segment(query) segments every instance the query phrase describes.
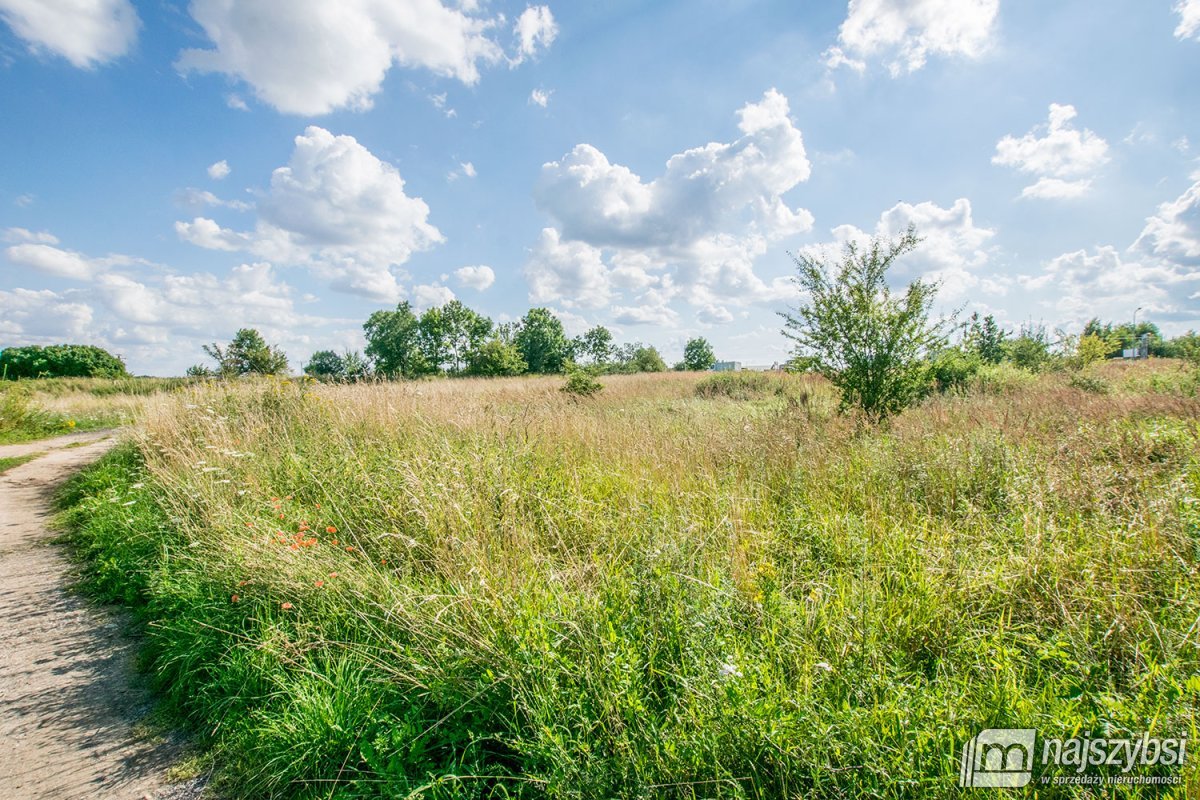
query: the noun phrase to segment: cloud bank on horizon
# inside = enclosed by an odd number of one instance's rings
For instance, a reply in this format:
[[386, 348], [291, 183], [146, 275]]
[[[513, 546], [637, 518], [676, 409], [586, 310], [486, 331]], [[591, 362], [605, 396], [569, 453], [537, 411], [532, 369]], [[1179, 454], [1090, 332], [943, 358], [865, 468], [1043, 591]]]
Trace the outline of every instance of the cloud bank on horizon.
[[0, 346], [80, 340], [111, 347], [139, 373], [172, 374], [201, 359], [200, 343], [228, 338], [237, 327], [255, 326], [299, 363], [313, 350], [361, 346], [361, 323], [373, 310], [406, 300], [421, 308], [457, 298], [500, 320], [515, 318], [532, 305], [550, 306], [573, 332], [605, 323], [623, 340], [653, 341], [671, 356], [694, 334], [709, 337], [721, 357], [769, 364], [788, 350], [773, 312], [797, 301], [788, 252], [822, 252], [915, 225], [926, 240], [898, 269], [896, 280], [938, 279], [945, 308], [996, 314], [1010, 328], [1031, 321], [1072, 329], [1093, 316], [1123, 321], [1136, 308], [1169, 333], [1200, 327], [1200, 106], [1194, 80], [1200, 58], [1200, 0], [1157, 0], [1137, 9], [1072, 0], [1052, 9], [1024, 9], [996, 0], [851, 0], [835, 14], [767, 1], [737, 12], [677, 2], [644, 9], [424, 0], [297, 1], [282, 15], [269, 0], [193, 0], [185, 10], [132, 5], [128, 0], [0, 0], [0, 69], [6, 70], [0, 136], [10, 157], [0, 168]]

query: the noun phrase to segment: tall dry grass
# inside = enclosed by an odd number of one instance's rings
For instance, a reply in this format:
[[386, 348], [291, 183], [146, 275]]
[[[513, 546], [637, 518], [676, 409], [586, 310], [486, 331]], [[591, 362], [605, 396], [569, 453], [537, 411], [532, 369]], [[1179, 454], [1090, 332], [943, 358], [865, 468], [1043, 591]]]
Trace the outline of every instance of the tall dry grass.
[[1054, 375], [929, 401], [879, 430], [835, 414], [836, 398], [820, 380], [783, 376], [713, 379], [687, 374], [608, 377], [598, 398], [571, 398], [552, 377], [323, 387], [291, 382], [202, 387], [147, 400], [131, 447], [86, 477], [68, 496], [94, 593], [140, 607], [150, 623], [151, 665], [169, 697], [209, 735], [228, 792], [246, 797], [648, 797], [953, 797], [962, 743], [982, 727], [1035, 727], [1048, 736], [1196, 733], [1200, 602], [1194, 589], [1200, 546], [1197, 401], [1174, 383], [1152, 387], [1129, 372], [1107, 394], [1079, 388]]

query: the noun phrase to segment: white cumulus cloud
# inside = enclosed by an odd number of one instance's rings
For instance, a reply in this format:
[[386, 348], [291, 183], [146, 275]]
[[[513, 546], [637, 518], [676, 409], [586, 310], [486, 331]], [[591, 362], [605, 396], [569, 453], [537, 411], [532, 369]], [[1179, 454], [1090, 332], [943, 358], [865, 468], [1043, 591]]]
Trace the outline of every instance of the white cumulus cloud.
[[58, 238], [49, 232], [43, 231], [31, 231], [25, 228], [17, 227], [11, 227], [6, 229], [0, 237], [6, 242], [15, 243], [34, 243], [55, 245], [59, 243]]
[[[291, 0], [283, 14], [276, 0], [193, 0], [189, 10], [213, 46], [207, 49], [189, 49], [181, 53], [176, 66], [181, 69], [224, 74], [245, 82], [259, 99], [286, 113], [316, 115], [342, 108], [368, 109], [392, 66], [419, 68], [472, 85], [480, 79], [480, 68], [500, 63], [506, 56], [494, 37], [503, 17], [478, 16], [478, 8], [469, 4], [450, 5], [434, 0], [341, 0], [335, 4], [321, 0]], [[518, 51], [509, 62], [518, 62], [552, 41], [556, 30], [548, 8], [526, 9], [517, 22]]]
[[253, 231], [238, 231], [223, 228], [213, 220], [199, 216], [190, 222], [176, 222], [176, 232], [185, 240], [208, 249], [243, 250], [277, 264], [307, 266], [340, 290], [392, 302], [402, 294], [394, 268], [407, 262], [412, 255], [444, 241], [441, 232], [428, 222], [429, 208], [422, 199], [407, 195], [401, 174], [350, 136], [337, 136], [320, 127], [311, 126], [295, 139], [295, 148], [288, 164], [273, 171], [269, 186], [258, 205], [258, 219]]
[[495, 274], [491, 267], [484, 265], [466, 266], [456, 269], [453, 274], [457, 282], [462, 286], [479, 291], [484, 291], [493, 285], [495, 281]]
[[1063, 254], [1047, 262], [1041, 275], [1024, 277], [1021, 283], [1028, 289], [1050, 289], [1053, 298], [1049, 303], [1062, 323], [1076, 328], [1092, 317], [1125, 319], [1134, 307], [1143, 306], [1148, 316], [1194, 321], [1200, 316], [1196, 299], [1200, 290], [1200, 270], [1188, 268], [1155, 258], [1124, 260], [1116, 248], [1105, 245], [1091, 251], [1081, 250]]
[[49, 233], [32, 233], [22, 228], [10, 228], [5, 233], [5, 240], [19, 242], [5, 249], [4, 255], [10, 263], [49, 275], [81, 281], [89, 281], [98, 274], [115, 267], [126, 266], [145, 262], [122, 255], [115, 255], [93, 258], [72, 250], [57, 247], [58, 239]]
[[1174, 32], [1177, 38], [1200, 38], [1200, 0], [1179, 0], [1175, 7], [1175, 11], [1179, 15], [1180, 20]]
[[1091, 130], [1075, 128], [1071, 123], [1078, 114], [1073, 105], [1050, 104], [1048, 124], [1038, 126], [1021, 137], [1005, 136], [997, 144], [996, 153], [991, 160], [993, 164], [1014, 167], [1020, 171], [1038, 176], [1039, 180], [1023, 190], [1022, 196], [1040, 198], [1069, 198], [1082, 196], [1090, 189], [1091, 181], [1088, 177], [1109, 160], [1107, 142]]
[[537, 305], [560, 300], [567, 308], [584, 307], [598, 307], [608, 303], [612, 295], [609, 266], [604, 262], [601, 250], [584, 242], [576, 241], [563, 242], [555, 228], [544, 228], [524, 270], [530, 287], [529, 300]]
[[422, 310], [432, 307], [444, 305], [457, 297], [450, 288], [437, 284], [422, 284], [414, 287], [412, 293], [412, 301], [417, 310]]
[[90, 261], [77, 252], [62, 249], [46, 244], [25, 243], [7, 247], [5, 254], [8, 260], [14, 264], [31, 268], [50, 275], [81, 280], [89, 280], [92, 276], [95, 267]]
[[[835, 240], [839, 245], [851, 241], [864, 244], [873, 236], [895, 238], [912, 225], [923, 240], [917, 250], [897, 262], [894, 278], [906, 282], [915, 277], [941, 283], [940, 298], [953, 303], [977, 291], [1003, 293], [1003, 283], [982, 272], [990, 261], [989, 242], [995, 235], [995, 230], [976, 225], [970, 200], [960, 197], [950, 207], [942, 207], [931, 201], [914, 204], [902, 202], [882, 213], [872, 232], [864, 231], [852, 225], [842, 225], [833, 230]], [[831, 249], [827, 245], [807, 248], [810, 252], [826, 253]]]
[[[560, 301], [566, 307], [596, 307], [612, 304], [626, 321], [661, 321], [676, 314], [666, 305], [678, 297], [701, 306], [762, 301], [778, 296], [778, 286], [762, 281], [753, 271], [753, 260], [766, 251], [769, 242], [811, 229], [813, 217], [806, 209], [791, 207], [782, 196], [808, 179], [811, 169], [800, 130], [791, 122], [787, 98], [774, 89], [738, 110], [740, 137], [729, 143], [714, 142], [670, 156], [662, 174], [649, 182], [589, 144], [579, 144], [559, 160], [545, 164], [534, 191], [535, 202], [556, 223], [543, 231], [525, 267], [532, 302]], [[635, 314], [624, 293], [638, 293], [637, 306], [656, 310]]]
[[518, 41], [518, 54], [514, 62], [519, 63], [525, 59], [536, 55], [539, 49], [548, 48], [556, 38], [558, 31], [557, 25], [549, 8], [543, 5], [527, 7], [518, 18], [514, 28]]
[[66, 340], [89, 341], [95, 310], [87, 303], [50, 290], [34, 290], [17, 288], [10, 290], [0, 290], [0, 333], [4, 334], [9, 343], [20, 345], [31, 344], [58, 344]]
[[1167, 259], [1193, 267], [1200, 267], [1200, 175], [1193, 176], [1197, 181], [1175, 200], [1166, 202], [1159, 206], [1156, 214], [1147, 219], [1145, 226], [1133, 248], [1157, 257]]
[[893, 77], [922, 68], [931, 55], [976, 58], [982, 55], [991, 44], [1000, 0], [850, 0], [847, 16], [839, 28], [838, 44], [825, 52], [825, 60], [828, 67], [848, 66], [860, 72], [864, 70], [867, 60], [882, 59]]
[[47, 52], [61, 56], [78, 68], [91, 68], [125, 55], [136, 42], [140, 21], [136, 12], [129, 0], [0, 0], [0, 17], [34, 52]]
[[207, 172], [210, 178], [217, 180], [222, 180], [230, 174], [231, 170], [226, 160], [221, 160], [214, 163], [207, 168]]
[[553, 90], [544, 90], [539, 88], [535, 88], [531, 92], [529, 99], [529, 103], [543, 108], [547, 107]]

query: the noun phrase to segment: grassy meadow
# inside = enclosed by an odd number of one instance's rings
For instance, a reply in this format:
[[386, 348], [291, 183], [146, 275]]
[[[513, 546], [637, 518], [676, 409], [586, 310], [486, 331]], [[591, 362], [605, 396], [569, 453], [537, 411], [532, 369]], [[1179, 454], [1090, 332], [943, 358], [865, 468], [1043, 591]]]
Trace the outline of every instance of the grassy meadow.
[[[132, 608], [146, 624], [145, 667], [203, 747], [218, 796], [253, 798], [956, 798], [961, 746], [984, 727], [1036, 728], [1044, 736], [1200, 736], [1200, 448], [1195, 375], [1176, 361], [1107, 363], [1078, 375], [986, 368], [965, 393], [935, 397], [877, 428], [837, 413], [833, 389], [816, 377], [671, 373], [603, 378], [603, 392], [585, 400], [561, 392], [563, 378], [468, 379], [341, 386], [272, 381], [187, 386], [131, 399], [128, 441], [70, 483], [60, 499], [87, 593]], [[1109, 788], [1121, 797], [1197, 796], [1200, 773], [1192, 759], [1174, 789]], [[1024, 797], [1101, 797], [1083, 787], [1030, 787]]]
[[148, 396], [173, 391], [197, 382], [191, 379], [161, 378], [49, 378], [14, 381], [0, 381], [0, 444], [10, 444], [36, 440], [77, 431], [105, 429], [128, 424], [135, 418]]

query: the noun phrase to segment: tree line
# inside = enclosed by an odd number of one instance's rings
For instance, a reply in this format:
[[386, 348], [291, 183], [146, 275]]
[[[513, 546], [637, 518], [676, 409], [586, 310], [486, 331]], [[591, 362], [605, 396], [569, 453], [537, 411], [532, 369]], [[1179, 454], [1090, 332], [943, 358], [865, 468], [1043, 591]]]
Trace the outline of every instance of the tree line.
[[[529, 374], [560, 374], [579, 367], [603, 374], [666, 371], [668, 367], [656, 347], [639, 342], [617, 345], [610, 330], [601, 324], [576, 337], [568, 337], [562, 323], [548, 308], [533, 308], [515, 322], [496, 323], [456, 299], [418, 314], [407, 301], [393, 309], [373, 312], [363, 326], [367, 344], [364, 351], [347, 350], [340, 353], [328, 349], [315, 352], [302, 367], [303, 373], [322, 380], [354, 381], [371, 378], [408, 379], [438, 375], [496, 377]], [[285, 374], [290, 370], [286, 356], [277, 346], [269, 345], [256, 329], [240, 329], [228, 345], [210, 344], [203, 348], [216, 366], [198, 365], [188, 368], [188, 376], [228, 376], [255, 374]], [[683, 360], [673, 365], [676, 370], [708, 370], [717, 362], [711, 345], [703, 336], [687, 341]]]

